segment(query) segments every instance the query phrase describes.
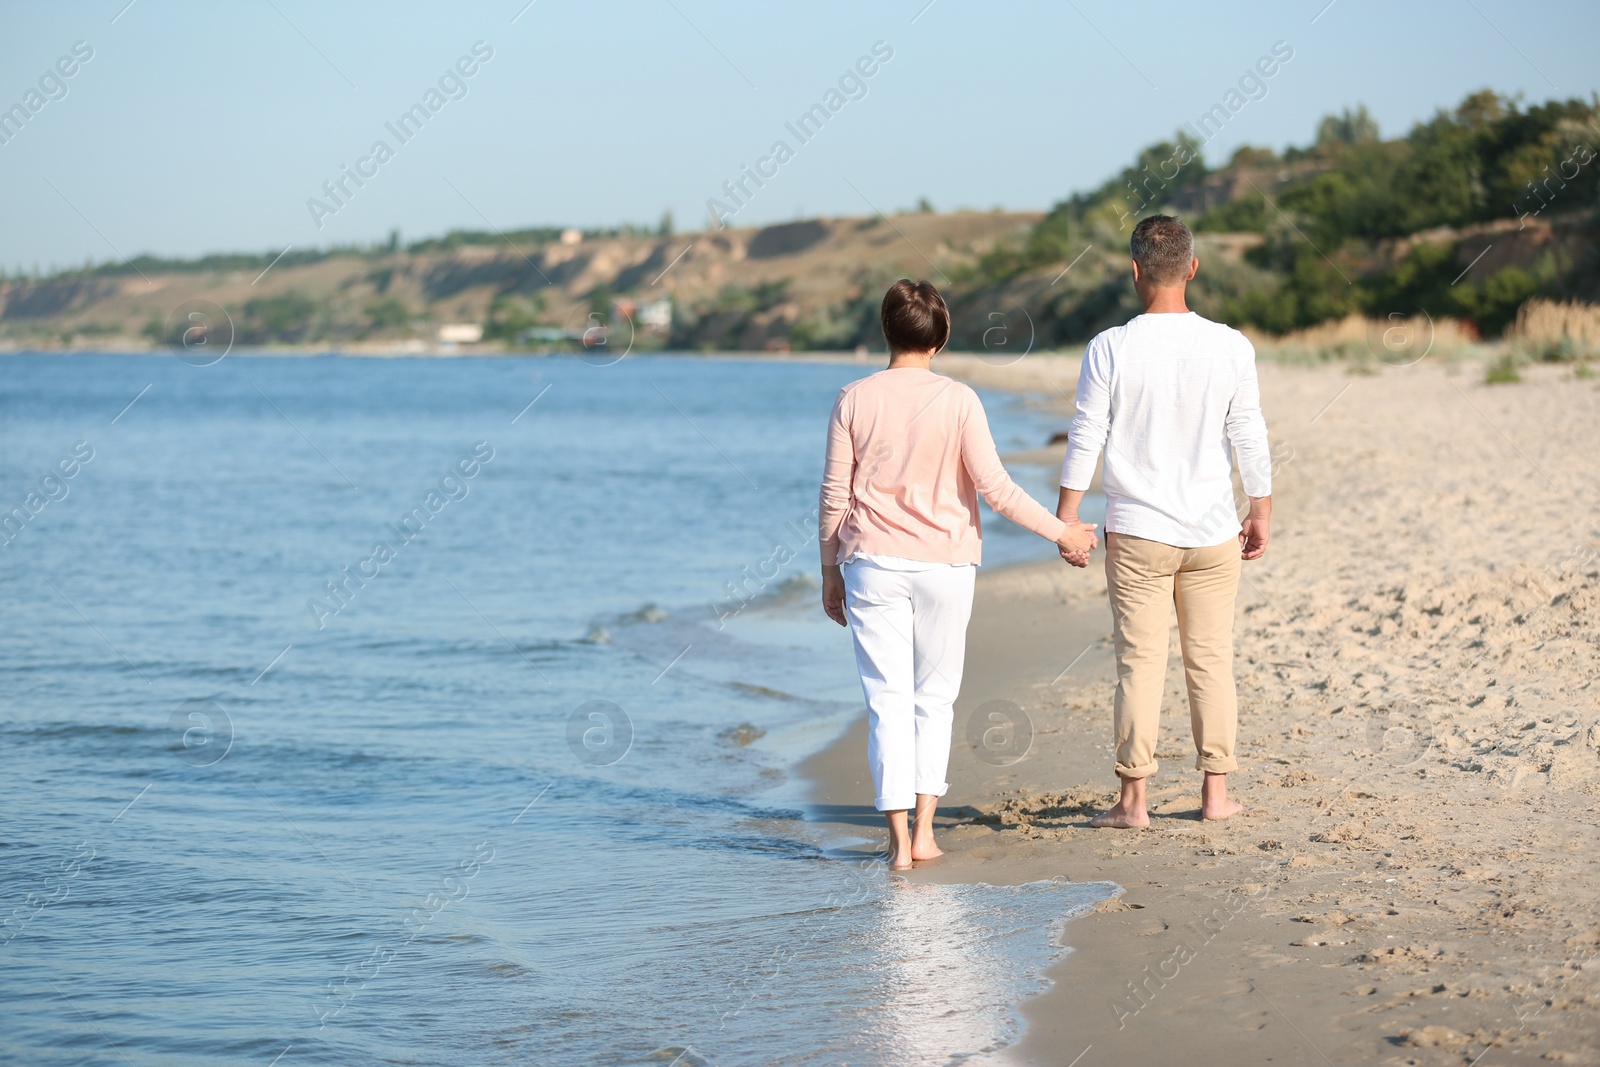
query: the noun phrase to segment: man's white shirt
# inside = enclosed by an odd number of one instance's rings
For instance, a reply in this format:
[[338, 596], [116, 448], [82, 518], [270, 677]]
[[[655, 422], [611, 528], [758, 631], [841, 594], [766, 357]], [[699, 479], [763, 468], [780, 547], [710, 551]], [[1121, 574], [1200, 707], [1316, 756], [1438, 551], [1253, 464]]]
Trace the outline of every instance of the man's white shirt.
[[1231, 481], [1235, 452], [1245, 495], [1260, 498], [1271, 494], [1271, 463], [1266, 424], [1261, 411], [1253, 345], [1238, 331], [1192, 313], [1141, 314], [1125, 324], [1099, 333], [1086, 348], [1077, 388], [1076, 409], [1060, 479], [1063, 488], [1087, 490], [1102, 450], [1105, 454], [1103, 483], [1107, 504], [1104, 529], [1184, 548], [1213, 546], [1241, 532]]

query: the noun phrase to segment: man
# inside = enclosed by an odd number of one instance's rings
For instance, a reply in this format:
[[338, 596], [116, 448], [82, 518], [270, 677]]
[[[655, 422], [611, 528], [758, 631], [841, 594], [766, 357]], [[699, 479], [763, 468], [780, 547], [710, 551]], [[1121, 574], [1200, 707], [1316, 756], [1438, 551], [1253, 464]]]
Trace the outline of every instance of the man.
[[[1198, 271], [1190, 229], [1176, 217], [1155, 214], [1136, 225], [1131, 240], [1133, 281], [1145, 313], [1094, 337], [1085, 350], [1062, 475], [1057, 517], [1072, 524], [1104, 449], [1106, 571], [1117, 666], [1114, 718], [1120, 797], [1116, 805], [1090, 821], [1096, 827], [1147, 827], [1146, 779], [1158, 769], [1155, 757], [1172, 609], [1176, 608], [1198, 768], [1202, 773], [1201, 812], [1203, 820], [1227, 819], [1242, 809], [1227, 796], [1226, 775], [1238, 768], [1234, 752], [1238, 700], [1232, 671], [1232, 624], [1241, 561], [1261, 558], [1269, 540], [1271, 464], [1252, 347], [1243, 334], [1190, 312], [1185, 301], [1186, 284]], [[1233, 493], [1232, 472], [1235, 452], [1250, 509], [1241, 526]], [[1064, 560], [1087, 567], [1088, 553], [1062, 551]]]

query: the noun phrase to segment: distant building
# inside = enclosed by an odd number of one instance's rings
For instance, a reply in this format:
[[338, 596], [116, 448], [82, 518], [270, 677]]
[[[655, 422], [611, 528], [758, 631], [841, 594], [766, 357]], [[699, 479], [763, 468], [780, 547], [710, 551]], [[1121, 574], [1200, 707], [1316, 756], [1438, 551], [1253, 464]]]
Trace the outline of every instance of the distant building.
[[466, 344], [476, 343], [482, 340], [484, 329], [483, 325], [478, 323], [453, 323], [439, 325], [436, 336], [439, 343]]
[[640, 325], [669, 332], [672, 324], [672, 305], [670, 299], [664, 296], [655, 300], [640, 304], [637, 310], [637, 320]]
[[537, 326], [525, 329], [517, 335], [517, 340], [524, 343], [539, 342], [548, 344], [563, 343], [579, 344], [586, 348], [601, 346], [607, 344], [608, 330], [607, 326], [591, 319], [590, 324], [580, 329], [570, 329], [565, 327]]
[[634, 321], [635, 325], [664, 332], [670, 331], [672, 323], [672, 306], [670, 297], [664, 295], [641, 303], [629, 297], [618, 298], [613, 305], [618, 313]]
[[560, 238], [561, 245], [579, 245], [584, 237], [579, 229], [569, 228], [562, 231]]

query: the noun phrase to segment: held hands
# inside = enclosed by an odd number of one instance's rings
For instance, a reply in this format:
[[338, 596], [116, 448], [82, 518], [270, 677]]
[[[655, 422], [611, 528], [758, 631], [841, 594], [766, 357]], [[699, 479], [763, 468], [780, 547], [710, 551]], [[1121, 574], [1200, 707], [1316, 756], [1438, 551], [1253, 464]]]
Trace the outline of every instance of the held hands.
[[1095, 526], [1082, 523], [1074, 518], [1063, 519], [1067, 524], [1067, 529], [1056, 542], [1061, 558], [1076, 567], [1085, 568], [1088, 564], [1090, 551], [1100, 544], [1095, 534]]
[[[1082, 523], [1074, 518], [1065, 520], [1067, 528], [1056, 542], [1062, 559], [1079, 568], [1087, 567], [1090, 551], [1099, 545], [1095, 525]], [[822, 603], [825, 614], [840, 626], [848, 626], [848, 621], [844, 610], [846, 594], [842, 571], [838, 565], [822, 566]]]
[[848, 625], [844, 609], [845, 601], [845, 586], [840, 567], [836, 565], [822, 567], [822, 601], [825, 614], [842, 627]]

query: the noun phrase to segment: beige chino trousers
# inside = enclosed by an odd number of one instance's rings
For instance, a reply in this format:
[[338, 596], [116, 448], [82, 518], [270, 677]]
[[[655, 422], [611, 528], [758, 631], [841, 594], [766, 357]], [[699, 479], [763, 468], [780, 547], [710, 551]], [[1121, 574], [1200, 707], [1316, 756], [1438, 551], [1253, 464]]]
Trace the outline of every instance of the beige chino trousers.
[[1170, 619], [1176, 609], [1198, 770], [1222, 774], [1236, 770], [1237, 695], [1233, 673], [1233, 615], [1242, 558], [1237, 537], [1211, 547], [1184, 549], [1124, 534], [1106, 534], [1106, 576], [1113, 615], [1117, 683], [1114, 706], [1117, 775], [1126, 778], [1145, 778], [1157, 772], [1156, 748], [1168, 655]]

